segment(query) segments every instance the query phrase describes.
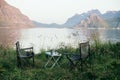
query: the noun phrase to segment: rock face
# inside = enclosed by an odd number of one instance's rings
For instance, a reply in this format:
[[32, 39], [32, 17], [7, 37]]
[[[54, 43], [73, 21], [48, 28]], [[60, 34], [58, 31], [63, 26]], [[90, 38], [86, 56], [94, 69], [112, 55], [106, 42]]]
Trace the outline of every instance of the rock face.
[[75, 26], [77, 28], [107, 28], [108, 26], [108, 24], [99, 16], [95, 13], [93, 14], [92, 14], [85, 19], [80, 22], [80, 23]]
[[19, 10], [20, 9], [14, 8], [16, 7], [10, 6], [7, 2], [6, 4], [5, 0], [0, 0], [0, 27], [9, 27], [22, 28], [22, 27], [25, 28], [34, 27], [34, 26], [31, 20], [26, 16], [22, 14]]
[[76, 25], [81, 21], [85, 19], [90, 15], [96, 13], [94, 14], [101, 15], [100, 11], [96, 9], [95, 10], [91, 10], [85, 13], [80, 14], [76, 14], [67, 20], [64, 25], [67, 26], [68, 26], [72, 27]]

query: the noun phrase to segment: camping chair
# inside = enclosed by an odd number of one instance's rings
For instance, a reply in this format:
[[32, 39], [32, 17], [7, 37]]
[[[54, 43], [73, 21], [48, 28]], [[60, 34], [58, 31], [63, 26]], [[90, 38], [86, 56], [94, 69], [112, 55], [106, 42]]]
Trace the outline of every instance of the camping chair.
[[22, 67], [22, 63], [21, 63], [23, 58], [25, 60], [32, 58], [33, 62], [32, 60], [33, 64], [34, 67], [34, 56], [33, 47], [27, 48], [25, 48], [21, 49], [20, 46], [19, 41], [16, 42], [16, 46], [17, 60], [17, 65], [18, 67]]
[[87, 62], [86, 64], [87, 59], [90, 57], [90, 47], [89, 42], [84, 42], [86, 43], [80, 43], [79, 46], [79, 54], [76, 53], [71, 55], [71, 56], [68, 54], [66, 54], [66, 56], [70, 63], [71, 67], [72, 68], [77, 66], [79, 62], [80, 64], [81, 69], [82, 71], [82, 67], [84, 63], [87, 67]]

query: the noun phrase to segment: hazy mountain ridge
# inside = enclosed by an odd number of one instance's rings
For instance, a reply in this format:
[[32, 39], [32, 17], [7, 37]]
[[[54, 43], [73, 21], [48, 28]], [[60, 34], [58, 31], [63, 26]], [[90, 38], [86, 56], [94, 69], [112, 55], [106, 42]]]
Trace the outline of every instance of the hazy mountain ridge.
[[120, 11], [109, 11], [107, 12], [105, 13], [107, 14], [103, 14], [102, 18], [107, 22], [110, 28], [118, 28], [119, 27], [120, 29]]
[[[91, 10], [85, 13], [80, 14], [76, 14], [68, 19], [64, 24], [58, 25], [60, 24], [54, 24], [56, 23], [52, 24], [47, 24], [43, 23], [45, 24], [37, 22], [37, 26], [40, 27], [38, 26], [42, 27], [46, 26], [47, 27], [55, 27], [59, 28], [64, 27], [69, 28], [78, 26], [77, 27], [77, 28], [80, 27], [86, 27], [84, 26], [91, 28], [116, 28], [120, 27], [120, 11], [107, 11], [106, 13], [102, 14], [101, 13], [99, 10], [95, 9], [96, 10]], [[92, 16], [95, 14], [96, 14], [96, 16]], [[98, 17], [97, 18], [97, 19], [94, 18]], [[89, 23], [90, 22], [92, 23]]]
[[101, 14], [99, 10], [95, 9], [97, 10], [92, 10], [85, 13], [80, 14], [76, 14], [73, 16], [69, 18], [68, 19], [65, 23], [60, 25], [58, 24], [52, 23], [56, 25], [52, 26], [51, 24], [47, 24], [38, 22], [36, 24], [36, 21], [32, 21], [34, 22], [36, 26], [41, 27], [46, 27], [44, 26], [49, 27], [55, 27], [59, 28], [63, 27], [72, 28], [73, 27], [80, 22], [80, 21], [85, 19], [90, 15], [94, 13], [101, 15], [99, 14]]
[[72, 17], [68, 19], [64, 25], [69, 25], [71, 27], [75, 26], [77, 24], [81, 21], [85, 19], [92, 14], [95, 13], [99, 15], [101, 15], [100, 11], [96, 9], [94, 10], [92, 10], [85, 13], [80, 14], [76, 14]]
[[18, 28], [23, 27], [23, 28], [25, 27], [29, 28], [27, 27], [33, 27], [34, 25], [30, 19], [26, 16], [22, 14], [19, 10], [19, 9], [16, 8], [12, 6], [5, 2], [5, 0], [0, 0], [0, 27], [16, 27], [16, 28], [20, 27]]
[[85, 19], [81, 21], [79, 21], [81, 22], [74, 27], [78, 28], [82, 28], [80, 27], [89, 28], [108, 28], [108, 24], [99, 16], [95, 13], [93, 14], [92, 14]]
[[[42, 23], [34, 21], [32, 21], [26, 16], [22, 14], [19, 10], [19, 9], [16, 8], [12, 6], [5, 2], [5, 0], [0, 0], [0, 27], [18, 27], [16, 28], [21, 27], [33, 27], [35, 25], [37, 27], [55, 28], [73, 28], [77, 26], [77, 28], [83, 27], [96, 28], [120, 28], [120, 11], [107, 11], [107, 12], [103, 14], [98, 10], [97, 9], [88, 11], [81, 14], [76, 14], [73, 16], [69, 18], [68, 19], [64, 24], [58, 24], [54, 23], [50, 24]], [[95, 14], [97, 15], [94, 15]]]
[[87, 16], [85, 16], [85, 19], [78, 21], [80, 22], [73, 27], [78, 27], [76, 28], [80, 27], [78, 28], [82, 27], [97, 28], [120, 28], [120, 24], [119, 26], [120, 22], [120, 11], [107, 11], [106, 13], [102, 14], [97, 10], [90, 10], [92, 11], [88, 11], [87, 14], [86, 12]]
[[[77, 26], [77, 28], [79, 24], [79, 27], [83, 27], [96, 28], [120, 28], [120, 11], [107, 11], [106, 13], [102, 14], [101, 13], [99, 10], [95, 9], [96, 10], [92, 10], [85, 13], [80, 14], [76, 15], [81, 18], [76, 18], [76, 21], [79, 21], [77, 22], [73, 25], [70, 26], [75, 27]], [[68, 19], [67, 23], [68, 22], [72, 22], [70, 23], [75, 22], [71, 19], [74, 18], [75, 19], [74, 15], [72, 18]], [[92, 16], [95, 14], [96, 14], [96, 16]], [[95, 19], [96, 17], [97, 19], [96, 21]], [[94, 18], [94, 21], [93, 19]], [[90, 22], [92, 23], [89, 23]]]
[[55, 27], [59, 28], [63, 28], [63, 26], [55, 23], [50, 24], [42, 23], [36, 21], [32, 21], [34, 22], [32, 23], [36, 25], [36, 27], [40, 27], [49, 28], [57, 28]]

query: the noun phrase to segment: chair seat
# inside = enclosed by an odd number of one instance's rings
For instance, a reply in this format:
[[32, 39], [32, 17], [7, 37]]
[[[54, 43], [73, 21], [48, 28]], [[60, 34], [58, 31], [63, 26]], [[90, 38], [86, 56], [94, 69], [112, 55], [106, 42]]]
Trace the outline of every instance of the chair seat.
[[33, 57], [33, 55], [19, 55], [20, 58], [29, 58]]
[[77, 55], [73, 55], [69, 58], [72, 60], [78, 60], [86, 58], [87, 54], [85, 54], [81, 55], [81, 58], [79, 54], [75, 54]]
[[83, 59], [84, 59], [89, 55], [85, 53], [86, 54], [82, 54], [81, 57]]
[[69, 58], [72, 60], [80, 60], [80, 55], [74, 55]]

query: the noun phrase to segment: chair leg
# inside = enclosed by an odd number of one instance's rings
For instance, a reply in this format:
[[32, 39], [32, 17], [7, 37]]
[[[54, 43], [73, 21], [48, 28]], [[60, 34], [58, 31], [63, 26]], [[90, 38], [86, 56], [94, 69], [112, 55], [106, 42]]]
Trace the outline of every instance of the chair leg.
[[83, 70], [83, 66], [87, 67], [87, 68], [91, 68], [91, 64], [90, 67], [88, 66], [90, 65], [86, 63], [88, 62], [81, 60], [81, 65], [80, 63], [81, 68], [81, 72]]
[[34, 56], [33, 59], [33, 68], [35, 65], [34, 60]]
[[71, 69], [76, 68], [77, 68], [77, 64], [78, 66], [79, 61], [73, 61], [70, 59], [69, 58]]
[[[78, 61], [72, 61], [71, 63], [70, 61], [71, 70], [74, 69], [79, 69], [79, 66], [78, 66], [80, 62]], [[82, 66], [82, 64], [79, 65]], [[81, 68], [80, 67], [80, 69], [81, 69]]]
[[75, 66], [74, 62], [72, 61], [70, 61], [70, 67], [72, 70]]
[[18, 56], [17, 61], [17, 67], [21, 67], [21, 60]]
[[80, 65], [81, 69], [80, 67], [81, 72], [83, 69], [83, 61], [81, 60]]
[[19, 61], [17, 57], [17, 67], [19, 67]]
[[71, 69], [75, 66], [74, 62], [67, 56], [67, 60], [68, 59], [70, 63]]

